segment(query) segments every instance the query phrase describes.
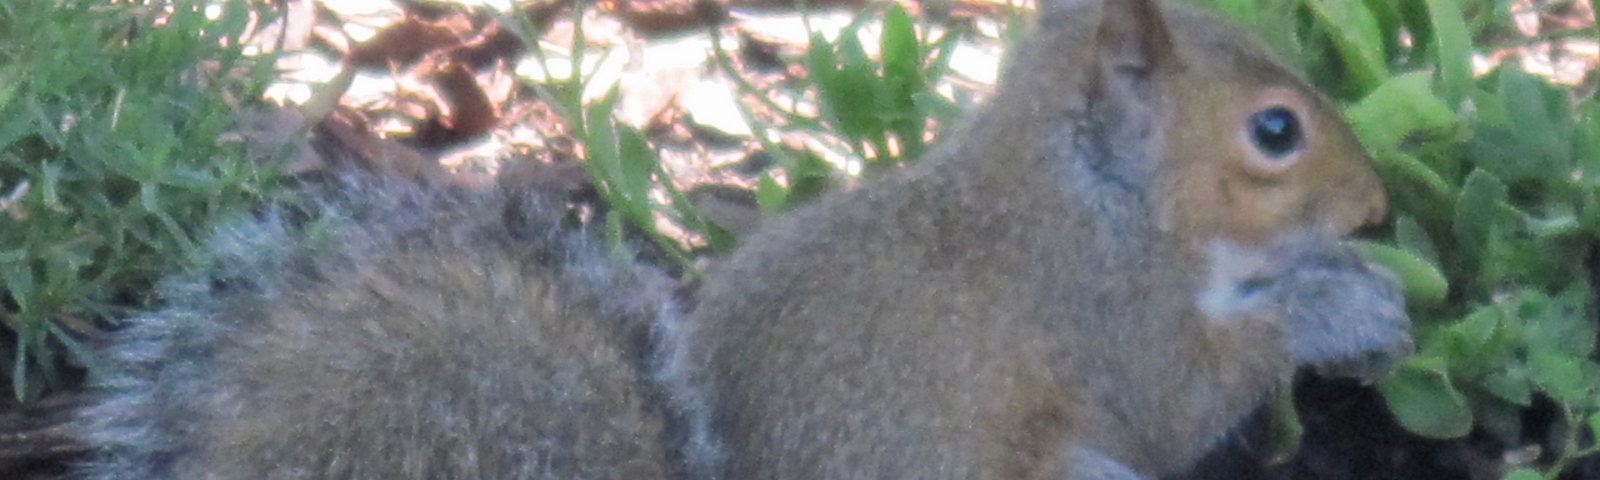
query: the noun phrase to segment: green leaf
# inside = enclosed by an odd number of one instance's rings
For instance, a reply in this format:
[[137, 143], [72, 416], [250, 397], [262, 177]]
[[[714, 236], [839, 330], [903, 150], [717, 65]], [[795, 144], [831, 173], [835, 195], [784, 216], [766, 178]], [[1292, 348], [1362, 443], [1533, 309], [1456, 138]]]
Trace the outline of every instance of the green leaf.
[[883, 76], [886, 81], [888, 97], [897, 113], [912, 106], [911, 95], [922, 90], [923, 78], [921, 74], [922, 54], [919, 41], [911, 18], [899, 4], [891, 4], [884, 16], [882, 24], [882, 34], [880, 38], [880, 53], [883, 65]]
[[1489, 371], [1477, 379], [1477, 386], [1499, 398], [1517, 405], [1525, 407], [1532, 405], [1533, 381], [1527, 368], [1520, 365], [1512, 367]]
[[1481, 353], [1497, 335], [1506, 311], [1499, 304], [1492, 304], [1479, 307], [1461, 320], [1446, 329], [1451, 332], [1459, 335], [1465, 342], [1470, 351], [1465, 353]]
[[1260, 13], [1262, 9], [1257, 0], [1212, 0], [1210, 8], [1243, 25], [1257, 25]]
[[59, 342], [68, 350], [72, 357], [85, 364], [91, 372], [105, 370], [105, 364], [106, 360], [81, 343], [55, 324], [47, 325], [47, 330], [51, 338]]
[[1531, 349], [1549, 351], [1577, 357], [1587, 357], [1594, 351], [1598, 325], [1586, 313], [1591, 302], [1586, 283], [1579, 282], [1553, 298], [1533, 290], [1523, 290], [1520, 296], [1521, 304], [1518, 309], [1518, 316], [1524, 320], [1523, 337]]
[[1379, 85], [1355, 105], [1347, 109], [1345, 113], [1363, 144], [1373, 151], [1397, 150], [1407, 137], [1421, 133], [1450, 131], [1454, 129], [1458, 121], [1453, 109], [1434, 94], [1431, 76], [1424, 71], [1392, 77]]
[[1358, 90], [1364, 91], [1377, 87], [1387, 75], [1381, 31], [1376, 19], [1363, 3], [1344, 0], [1307, 0], [1306, 2], [1317, 15], [1322, 25], [1329, 31], [1339, 52]]
[[808, 150], [793, 156], [795, 164], [788, 167], [789, 186], [786, 208], [790, 209], [818, 198], [830, 188], [834, 171], [831, 165], [814, 152]]
[[1518, 468], [1506, 474], [1502, 480], [1545, 480], [1544, 478], [1537, 470], [1529, 468]]
[[[1532, 383], [1527, 369], [1511, 347], [1505, 324], [1507, 309], [1501, 304], [1482, 305], [1462, 319], [1421, 337], [1423, 356], [1437, 358], [1447, 363], [1456, 378], [1505, 401], [1525, 406], [1531, 403]], [[1473, 401], [1475, 408], [1482, 408], [1481, 401]]]
[[1450, 104], [1458, 104], [1466, 97], [1466, 93], [1472, 82], [1471, 59], [1471, 40], [1462, 10], [1457, 0], [1427, 0], [1429, 18], [1432, 26], [1437, 79], [1437, 90], [1440, 97]]
[[[5, 111], [21, 88], [22, 75], [18, 75], [14, 66], [6, 68], [0, 68], [0, 112]], [[0, 141], [0, 148], [10, 142]]]
[[62, 182], [63, 164], [52, 162], [43, 165], [39, 176], [43, 178], [34, 185], [38, 190], [41, 203], [48, 209], [57, 209], [62, 208], [61, 191], [59, 187]]
[[[584, 165], [602, 195], [629, 223], [654, 237], [659, 237], [654, 220], [654, 207], [649, 195], [652, 179], [658, 164], [654, 153], [637, 130], [631, 127], [619, 125], [610, 115], [611, 107], [619, 96], [617, 87], [613, 86], [607, 94], [583, 108], [581, 136], [586, 154]], [[620, 248], [622, 236], [610, 236], [613, 249]], [[657, 238], [657, 242], [672, 252], [672, 245]]]
[[[1377, 162], [1378, 167], [1390, 186], [1425, 191], [1428, 202], [1442, 201], [1455, 197], [1455, 186], [1441, 171], [1451, 174], [1456, 170], [1455, 164], [1431, 165], [1402, 150], [1407, 144], [1419, 139], [1442, 137], [1457, 130], [1460, 120], [1451, 107], [1438, 99], [1431, 89], [1432, 78], [1426, 73], [1419, 72], [1394, 77], [1384, 82], [1354, 105], [1345, 110], [1346, 117], [1362, 143]], [[1444, 161], [1459, 162], [1455, 157], [1444, 157]]]
[[1529, 356], [1529, 365], [1532, 370], [1534, 380], [1555, 400], [1564, 404], [1588, 401], [1592, 402], [1600, 383], [1600, 367], [1585, 357], [1567, 355], [1557, 351], [1541, 349], [1534, 349]]
[[1395, 374], [1381, 381], [1378, 388], [1402, 426], [1413, 432], [1426, 437], [1443, 439], [1460, 437], [1469, 432], [1473, 423], [1473, 415], [1464, 396], [1452, 386], [1444, 365], [1440, 360], [1419, 355], [1405, 361]]
[[[26, 399], [29, 388], [27, 363], [29, 357], [27, 335], [18, 335], [15, 344], [15, 348], [11, 374], [11, 384], [14, 398], [19, 400]], [[23, 331], [18, 333], [27, 333]]]
[[1501, 205], [1507, 201], [1508, 195], [1507, 186], [1492, 174], [1482, 169], [1477, 169], [1470, 174], [1462, 188], [1456, 204], [1453, 231], [1462, 250], [1481, 256], [1488, 243], [1501, 211]]
[[36, 279], [29, 262], [25, 261], [0, 263], [0, 284], [16, 304], [19, 312], [26, 313], [31, 312], [35, 294]]
[[0, 109], [0, 149], [10, 149], [13, 143], [30, 132], [29, 130], [35, 126], [31, 119], [25, 115], [9, 115]]
[[1571, 155], [1572, 143], [1568, 138], [1574, 125], [1563, 104], [1551, 98], [1563, 96], [1542, 79], [1527, 73], [1518, 68], [1502, 68], [1497, 70], [1498, 82], [1495, 98], [1498, 107], [1503, 108], [1504, 120], [1487, 118], [1478, 128], [1478, 135], [1484, 139], [1473, 143], [1491, 145], [1473, 156], [1482, 167], [1491, 171], [1504, 180], [1513, 182], [1525, 179], [1543, 179], [1566, 174], [1562, 171]]
[[159, 188], [158, 184], [151, 182], [140, 182], [139, 187], [139, 191], [140, 207], [148, 212], [159, 212], [163, 211], [162, 202], [160, 201]]
[[914, 94], [912, 99], [917, 111], [923, 112], [932, 117], [939, 123], [941, 128], [948, 128], [950, 124], [955, 123], [965, 112], [965, 107], [932, 91], [923, 91]]
[[583, 141], [586, 156], [584, 164], [591, 176], [597, 180], [597, 186], [607, 199], [625, 199], [626, 191], [622, 184], [624, 176], [620, 162], [620, 151], [614, 126], [610, 118], [597, 110], [586, 114]]
[[779, 213], [786, 209], [787, 191], [774, 180], [770, 174], [763, 174], [758, 181], [755, 195], [759, 208], [764, 215], [771, 215]]
[[1413, 155], [1395, 150], [1379, 151], [1374, 154], [1376, 165], [1385, 178], [1386, 183], [1397, 183], [1421, 191], [1425, 200], [1432, 202], [1450, 202], [1458, 195], [1456, 187], [1432, 168]]
[[653, 180], [660, 166], [659, 158], [640, 132], [634, 127], [623, 124], [616, 124], [619, 146], [619, 165], [624, 187], [628, 200], [648, 207], [651, 202], [649, 195]]
[[927, 89], [922, 73], [922, 49], [911, 18], [900, 5], [891, 3], [884, 17], [880, 48], [883, 66], [884, 93], [879, 97], [882, 105], [879, 115], [886, 120], [887, 127], [895, 133], [900, 145], [899, 159], [915, 159], [920, 157], [923, 150], [922, 136], [924, 117], [918, 108], [914, 97]]
[[[1600, 101], [1589, 100], [1580, 105], [1580, 111], [1583, 115], [1577, 126], [1577, 134], [1579, 135], [1578, 150], [1575, 154], [1578, 169], [1585, 175], [1583, 179], [1591, 189], [1600, 182]], [[4, 135], [0, 135], [0, 139], [4, 139]]]
[[1397, 213], [1395, 224], [1395, 241], [1402, 248], [1418, 254], [1422, 258], [1427, 260], [1436, 265], [1438, 260], [1438, 255], [1436, 247], [1424, 228], [1417, 221], [1413, 216], [1405, 213]]
[[[1524, 215], [1524, 219], [1528, 232], [1540, 238], [1546, 238], [1575, 236], [1585, 234], [1586, 227], [1582, 224], [1577, 216], [1569, 211], [1545, 216]], [[1557, 208], [1564, 207], [1564, 205], [1553, 205]]]
[[858, 38], [853, 32], [847, 31], [841, 34], [837, 47], [827, 44], [820, 34], [814, 34], [808, 55], [810, 73], [817, 89], [824, 117], [829, 120], [842, 136], [856, 142], [868, 141], [873, 133], [883, 131], [874, 125], [877, 92], [882, 89], [874, 68], [866, 58]]
[[1443, 301], [1449, 289], [1448, 281], [1435, 265], [1412, 252], [1386, 245], [1361, 241], [1355, 243], [1362, 251], [1367, 259], [1387, 269], [1398, 277], [1403, 288], [1404, 295], [1408, 304], [1428, 306], [1436, 305]]

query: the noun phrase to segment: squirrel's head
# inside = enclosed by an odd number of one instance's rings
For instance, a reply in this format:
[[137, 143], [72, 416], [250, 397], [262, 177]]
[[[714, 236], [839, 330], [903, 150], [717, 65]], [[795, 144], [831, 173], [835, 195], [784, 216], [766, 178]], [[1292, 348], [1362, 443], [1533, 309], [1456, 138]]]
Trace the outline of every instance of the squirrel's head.
[[1260, 41], [1208, 14], [1177, 5], [1162, 7], [1150, 0], [1041, 0], [1046, 22], [1067, 23], [1099, 21], [1094, 33], [1075, 38], [1093, 43], [1089, 53], [1076, 56], [1074, 69], [1084, 70], [1085, 99], [1110, 151], [1120, 152], [1114, 161], [1133, 165], [1102, 167], [1137, 173], [1123, 176], [1156, 178], [1149, 191], [1149, 203], [1161, 229], [1199, 244], [1220, 239], [1239, 245], [1261, 245], [1287, 234], [1338, 237], [1385, 216], [1386, 196], [1367, 155], [1333, 103], [1316, 92], [1308, 83], [1277, 60]]
[[1169, 163], [1165, 211], [1175, 226], [1192, 230], [1218, 229], [1207, 234], [1244, 245], [1258, 244], [1292, 232], [1342, 236], [1363, 225], [1381, 221], [1386, 212], [1385, 193], [1366, 153], [1334, 104], [1314, 90], [1298, 76], [1274, 60], [1258, 41], [1201, 14], [1175, 11], [1166, 16], [1174, 45], [1164, 81], [1171, 113], [1164, 131], [1164, 157]]

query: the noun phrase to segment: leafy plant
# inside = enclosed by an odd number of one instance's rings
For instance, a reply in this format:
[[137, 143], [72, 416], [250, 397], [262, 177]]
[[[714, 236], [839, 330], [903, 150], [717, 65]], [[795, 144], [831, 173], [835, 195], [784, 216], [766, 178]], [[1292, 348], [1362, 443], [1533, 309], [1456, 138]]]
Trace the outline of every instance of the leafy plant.
[[[721, 49], [720, 30], [711, 29], [717, 62], [741, 87], [741, 93], [764, 106], [760, 113], [741, 103], [742, 111], [766, 153], [778, 159], [788, 182], [781, 182], [769, 172], [759, 180], [755, 197], [764, 212], [782, 211], [819, 196], [843, 166], [826, 163], [820, 153], [783, 148], [771, 139], [779, 132], [799, 133], [829, 139], [849, 152], [871, 172], [881, 171], [921, 156], [935, 126], [954, 120], [962, 108], [933, 92], [932, 85], [947, 73], [950, 56], [961, 35], [949, 31], [933, 40], [926, 39], [927, 24], [920, 27], [901, 6], [888, 4], [863, 12], [832, 41], [814, 32], [803, 62], [808, 72], [797, 91], [757, 89], [733, 67], [729, 54]], [[614, 246], [620, 246], [626, 227], [643, 232], [681, 266], [689, 266], [691, 260], [678, 242], [664, 235], [657, 226], [657, 215], [706, 238], [714, 251], [726, 251], [735, 242], [731, 234], [714, 223], [701, 218], [659, 165], [659, 157], [638, 129], [619, 122], [611, 114], [618, 95], [615, 85], [602, 97], [585, 102], [583, 92], [591, 87], [581, 67], [587, 46], [582, 27], [583, 6], [573, 10], [574, 35], [565, 58], [546, 54], [524, 16], [503, 18], [507, 23], [521, 26], [520, 36], [548, 75], [552, 62], [570, 61], [571, 76], [530, 85], [553, 105], [584, 152], [585, 166], [607, 204], [620, 214], [606, 219]], [[876, 56], [870, 55], [861, 40], [865, 29], [874, 26], [880, 29]], [[806, 114], [800, 104], [813, 101], [817, 113]]]
[[[779, 158], [790, 179], [786, 188], [770, 175], [763, 178], [756, 194], [766, 212], [782, 211], [815, 198], [841, 165], [828, 165], [816, 152], [791, 152], [766, 139], [777, 130], [830, 139], [845, 146], [853, 161], [862, 164], [866, 174], [880, 172], [919, 158], [940, 126], [952, 124], [971, 100], [959, 93], [954, 100], [941, 96], [933, 89], [950, 71], [950, 61], [958, 42], [966, 38], [962, 32], [946, 30], [935, 36], [929, 23], [919, 24], [898, 4], [886, 3], [864, 9], [830, 41], [822, 32], [812, 31], [803, 63], [807, 72], [796, 91], [773, 92], [752, 86], [733, 66], [728, 53], [720, 49], [720, 32], [712, 30], [716, 56], [724, 73], [738, 81], [742, 95], [759, 101], [773, 120], [761, 121], [759, 113], [741, 105], [746, 119], [767, 152]], [[876, 26], [879, 31], [875, 58], [861, 39], [866, 29]], [[812, 115], [798, 105], [814, 101], [820, 113]]]
[[[918, 104], [917, 98], [929, 99], [929, 82], [922, 70], [925, 51], [908, 14], [898, 4], [892, 4], [882, 13], [879, 58], [870, 59], [860, 40], [860, 31], [868, 16], [862, 14], [831, 43], [820, 33], [812, 33], [805, 63], [810, 81], [815, 87], [827, 127], [850, 142], [870, 166], [880, 169], [896, 165], [903, 159], [916, 159], [924, 150], [924, 136], [929, 115]], [[940, 69], [949, 61], [946, 57], [935, 61]]]
[[[1419, 350], [1379, 387], [1400, 423], [1417, 434], [1439, 438], [1459, 437], [1477, 427], [1513, 446], [1536, 440], [1553, 453], [1543, 471], [1518, 469], [1507, 478], [1553, 478], [1573, 459], [1596, 452], [1594, 435], [1600, 428], [1600, 365], [1595, 362], [1596, 314], [1593, 284], [1600, 233], [1600, 132], [1593, 98], [1572, 101], [1573, 93], [1510, 63], [1474, 78], [1470, 55], [1502, 48], [1489, 41], [1511, 15], [1504, 2], [1461, 0], [1360, 1], [1304, 0], [1273, 8], [1254, 0], [1214, 0], [1213, 7], [1236, 17], [1275, 15], [1273, 19], [1249, 18], [1247, 24], [1272, 26], [1265, 32], [1322, 87], [1353, 103], [1346, 115], [1377, 162], [1390, 192], [1394, 220], [1382, 245], [1365, 245], [1374, 260], [1389, 266], [1405, 284]], [[1556, 402], [1563, 426], [1546, 438], [1530, 438], [1522, 428], [1522, 410], [1532, 407], [1537, 396]], [[1594, 37], [1592, 29], [1551, 35]]]
[[28, 0], [0, 5], [0, 210], [0, 357], [12, 396], [25, 400], [66, 382], [65, 365], [93, 362], [70, 332], [85, 332], [151, 303], [143, 294], [156, 279], [196, 251], [195, 234], [215, 219], [235, 214], [271, 184], [271, 174], [245, 158], [237, 146], [218, 143], [233, 121], [231, 99], [254, 91], [271, 71], [241, 54], [241, 38], [252, 13], [244, 2], [218, 4], [211, 19], [201, 2], [179, 2], [166, 7], [107, 8], [101, 2]]
[[[551, 62], [563, 60], [548, 55], [538, 41], [526, 14], [503, 20], [519, 28], [519, 37], [534, 55], [549, 82], [529, 85], [543, 97], [550, 100], [572, 135], [583, 148], [585, 168], [606, 203], [619, 214], [605, 217], [607, 239], [616, 255], [630, 256], [624, 245], [626, 225], [643, 233], [681, 267], [691, 267], [691, 260], [678, 242], [662, 233], [655, 222], [658, 211], [670, 220], [706, 237], [714, 248], [724, 250], [731, 247], [731, 238], [701, 218], [662, 168], [659, 156], [638, 129], [618, 121], [613, 116], [613, 108], [619, 97], [618, 86], [612, 85], [602, 97], [586, 102], [584, 96], [592, 77], [584, 74], [583, 61], [588, 47], [583, 26], [584, 7], [581, 3], [572, 11], [573, 27], [572, 48], [567, 54], [570, 74], [565, 78], [552, 78]], [[669, 201], [657, 202], [651, 193], [656, 190], [664, 192]]]

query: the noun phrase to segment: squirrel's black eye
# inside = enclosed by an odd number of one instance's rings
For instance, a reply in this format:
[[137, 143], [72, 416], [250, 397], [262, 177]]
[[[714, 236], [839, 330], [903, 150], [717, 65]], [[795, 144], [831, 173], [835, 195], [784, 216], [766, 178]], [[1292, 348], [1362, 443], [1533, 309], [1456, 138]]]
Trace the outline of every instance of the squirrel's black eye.
[[1268, 158], [1278, 159], [1296, 150], [1302, 145], [1302, 134], [1300, 124], [1294, 112], [1286, 107], [1278, 106], [1259, 111], [1251, 115], [1248, 121], [1251, 139], [1255, 147]]

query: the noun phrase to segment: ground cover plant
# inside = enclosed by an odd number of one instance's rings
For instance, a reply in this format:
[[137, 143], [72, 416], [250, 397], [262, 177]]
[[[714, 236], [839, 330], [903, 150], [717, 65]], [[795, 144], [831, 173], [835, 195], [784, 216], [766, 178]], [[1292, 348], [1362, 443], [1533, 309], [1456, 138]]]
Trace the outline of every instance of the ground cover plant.
[[92, 364], [81, 342], [107, 323], [153, 304], [148, 292], [153, 282], [198, 252], [195, 244], [211, 222], [238, 214], [273, 182], [270, 172], [246, 158], [239, 144], [218, 141], [232, 126], [233, 112], [255, 96], [273, 71], [242, 55], [240, 38], [255, 6], [243, 2], [208, 6], [198, 2], [123, 4], [98, 2], [28, 0], [0, 5], [0, 210], [0, 367], [9, 400], [27, 400], [73, 383], [72, 367]]

